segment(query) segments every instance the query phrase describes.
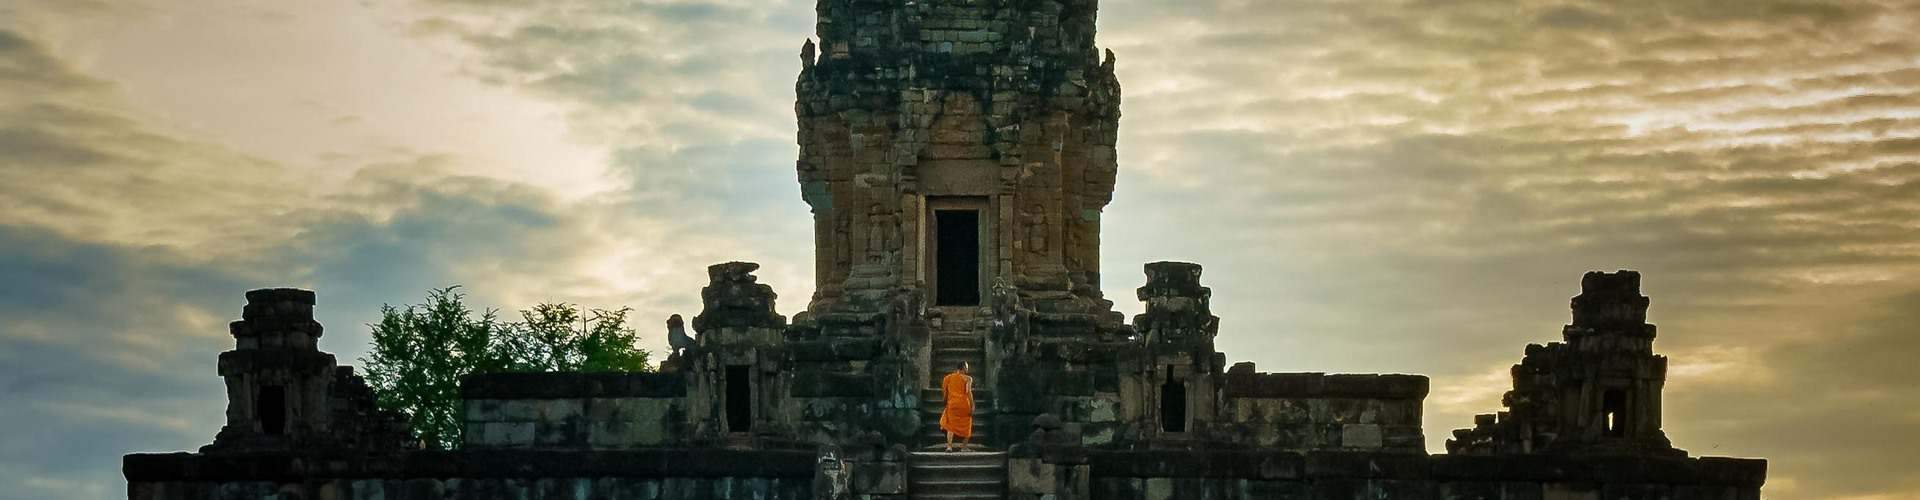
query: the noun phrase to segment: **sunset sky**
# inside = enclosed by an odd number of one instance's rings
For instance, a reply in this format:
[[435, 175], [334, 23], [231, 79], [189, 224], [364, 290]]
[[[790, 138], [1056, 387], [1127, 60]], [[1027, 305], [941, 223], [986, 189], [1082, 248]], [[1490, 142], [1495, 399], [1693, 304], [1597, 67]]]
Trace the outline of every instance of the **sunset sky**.
[[[1476, 413], [1493, 412], [1526, 343], [1556, 341], [1583, 271], [1639, 269], [1670, 370], [1665, 399], [1667, 436], [1692, 454], [1770, 458], [1767, 498], [1920, 499], [1920, 1], [1104, 0], [1098, 44], [1115, 52], [1124, 93], [1118, 194], [1103, 217], [1105, 293], [1132, 315], [1143, 262], [1180, 259], [1204, 264], [1227, 357], [1273, 371], [1422, 373], [1433, 378], [1424, 425], [1431, 451]], [[197, 449], [218, 431], [226, 398], [214, 366], [250, 288], [293, 285], [318, 291], [323, 349], [356, 364], [380, 305], [419, 302], [431, 288], [460, 284], [478, 304], [510, 311], [547, 300], [634, 310], [649, 348], [664, 349], [664, 317], [696, 313], [708, 263], [756, 260], [791, 316], [812, 293], [811, 221], [795, 180], [794, 82], [815, 6], [804, 0], [626, 0], [504, 1], [0, 0], [0, 430], [0, 499], [98, 499], [124, 496], [120, 454]]]

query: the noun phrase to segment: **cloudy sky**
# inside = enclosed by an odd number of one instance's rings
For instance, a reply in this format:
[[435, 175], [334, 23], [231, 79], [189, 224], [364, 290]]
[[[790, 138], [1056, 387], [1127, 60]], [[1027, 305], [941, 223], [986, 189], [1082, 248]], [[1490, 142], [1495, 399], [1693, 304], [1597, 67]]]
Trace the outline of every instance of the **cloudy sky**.
[[[1920, 177], [1920, 1], [1665, 0], [1661, 2], [1112, 0], [1103, 3], [1100, 44], [1116, 52], [1125, 95], [1119, 192], [1104, 218], [1106, 292], [1132, 314], [1143, 261], [1171, 259], [1205, 263], [1227, 354], [1270, 371], [1411, 372], [1434, 378], [1425, 422], [1431, 450], [1476, 413], [1493, 411], [1525, 343], [1556, 340], [1584, 270], [1640, 269], [1671, 370], [1666, 399], [1668, 436], [1696, 454], [1770, 457], [1769, 499], [1920, 497]], [[350, 361], [362, 355], [379, 304], [417, 302], [427, 289], [459, 283], [482, 305], [512, 309], [545, 300], [634, 309], [643, 324], [696, 309], [707, 263], [755, 260], [791, 315], [811, 292], [810, 222], [794, 181], [793, 81], [814, 10], [806, 0], [659, 0], [291, 2], [232, 0], [0, 0], [0, 429], [0, 499], [90, 499], [123, 496], [119, 454], [194, 449], [218, 430], [225, 399], [213, 364], [249, 288], [283, 284], [318, 289], [327, 349]]]

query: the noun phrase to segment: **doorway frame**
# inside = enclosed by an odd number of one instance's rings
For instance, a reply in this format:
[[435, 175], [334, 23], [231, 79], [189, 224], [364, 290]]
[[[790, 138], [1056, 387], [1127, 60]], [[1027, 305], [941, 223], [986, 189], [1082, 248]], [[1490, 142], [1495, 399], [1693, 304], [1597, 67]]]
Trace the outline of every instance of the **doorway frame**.
[[968, 210], [977, 212], [977, 233], [976, 292], [978, 297], [974, 305], [937, 306], [971, 308], [985, 304], [991, 288], [993, 267], [999, 258], [999, 239], [995, 229], [996, 214], [988, 196], [928, 196], [922, 216], [926, 223], [920, 247], [923, 251], [919, 273], [927, 288], [929, 304], [940, 304], [939, 289], [939, 222], [938, 215], [939, 211]]

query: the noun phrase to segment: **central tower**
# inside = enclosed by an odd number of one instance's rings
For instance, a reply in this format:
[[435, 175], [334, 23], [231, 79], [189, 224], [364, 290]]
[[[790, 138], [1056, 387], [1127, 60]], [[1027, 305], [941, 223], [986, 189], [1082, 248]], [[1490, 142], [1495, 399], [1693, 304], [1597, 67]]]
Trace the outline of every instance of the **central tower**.
[[1115, 149], [1120, 93], [1110, 52], [1103, 58], [1093, 45], [1097, 0], [821, 0], [818, 4], [818, 45], [808, 41], [797, 86], [800, 157], [797, 166], [802, 195], [815, 216], [816, 292], [808, 310], [879, 307], [893, 290], [915, 290], [935, 306], [982, 306], [997, 285], [1015, 289], [1025, 305], [1048, 312], [1105, 314], [1111, 308], [1098, 291], [1100, 215], [1112, 196], [1117, 168]]

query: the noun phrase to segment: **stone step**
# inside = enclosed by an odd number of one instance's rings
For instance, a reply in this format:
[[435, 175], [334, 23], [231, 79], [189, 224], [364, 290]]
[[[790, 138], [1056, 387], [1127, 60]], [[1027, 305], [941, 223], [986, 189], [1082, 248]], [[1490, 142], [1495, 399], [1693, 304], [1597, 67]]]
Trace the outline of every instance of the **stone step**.
[[979, 347], [936, 347], [931, 354], [935, 360], [945, 358], [958, 360], [962, 359], [977, 362], [985, 358], [985, 350]]
[[[938, 404], [944, 404], [944, 394], [942, 390], [937, 388], [922, 389], [921, 396], [921, 402], [932, 402]], [[973, 392], [977, 407], [981, 401], [991, 402], [994, 394], [992, 390], [976, 388]]]
[[[937, 422], [938, 417], [944, 413], [945, 409], [943, 405], [923, 403], [920, 409], [924, 419], [930, 422]], [[998, 411], [989, 404], [979, 404], [982, 402], [977, 401], [972, 414], [977, 419], [983, 418], [994, 414]]]
[[1004, 498], [1007, 488], [1007, 455], [1003, 452], [991, 452], [969, 451], [954, 453], [939, 451], [920, 451], [911, 454], [909, 462], [910, 467], [908, 481], [912, 499], [973, 499]]
[[954, 335], [954, 333], [970, 333], [970, 331], [979, 331], [994, 324], [984, 319], [954, 319], [954, 317], [942, 317], [940, 329], [933, 329], [933, 335]]
[[945, 376], [958, 370], [961, 361], [971, 362], [972, 373], [977, 380], [981, 371], [985, 356], [964, 357], [950, 357], [932, 356], [928, 367], [932, 382], [937, 385]]
[[[938, 414], [922, 414], [926, 416], [923, 420], [923, 424], [928, 430], [929, 435], [937, 435], [944, 436], [944, 432], [938, 427]], [[984, 419], [991, 415], [984, 415], [976, 412], [973, 428], [973, 434], [976, 439], [987, 434], [986, 427], [982, 425]]]
[[[932, 443], [932, 446], [937, 448], [944, 447], [946, 440], [946, 435], [935, 426], [933, 432], [923, 435], [923, 442]], [[989, 438], [989, 434], [977, 427], [976, 426], [975, 432], [967, 442], [976, 445]], [[956, 437], [954, 446], [959, 447], [962, 441]]]
[[[959, 360], [945, 361], [935, 359], [932, 364], [929, 371], [930, 379], [936, 385], [941, 381], [944, 376], [957, 370], [959, 366]], [[971, 360], [975, 368], [974, 373], [978, 375], [979, 360]], [[980, 381], [976, 380], [976, 388], [981, 385]]]
[[948, 466], [978, 466], [982, 465], [1004, 467], [1007, 459], [1007, 454], [1003, 451], [972, 451], [952, 453], [937, 451], [916, 451], [910, 453], [909, 463], [913, 468]]
[[984, 337], [972, 335], [941, 335], [932, 337], [932, 345], [936, 350], [946, 348], [970, 348], [983, 349], [985, 342]]
[[966, 483], [999, 483], [1005, 480], [1005, 464], [994, 464], [992, 465], [956, 465], [922, 466], [913, 468], [911, 472], [911, 483], [916, 484], [925, 482]]
[[[910, 483], [910, 491], [914, 493], [916, 498], [926, 498], [931, 495], [995, 495], [1003, 493], [1006, 489], [1004, 469], [998, 469], [999, 477], [994, 480], [948, 480], [917, 482]], [[993, 496], [987, 498], [998, 498]]]

